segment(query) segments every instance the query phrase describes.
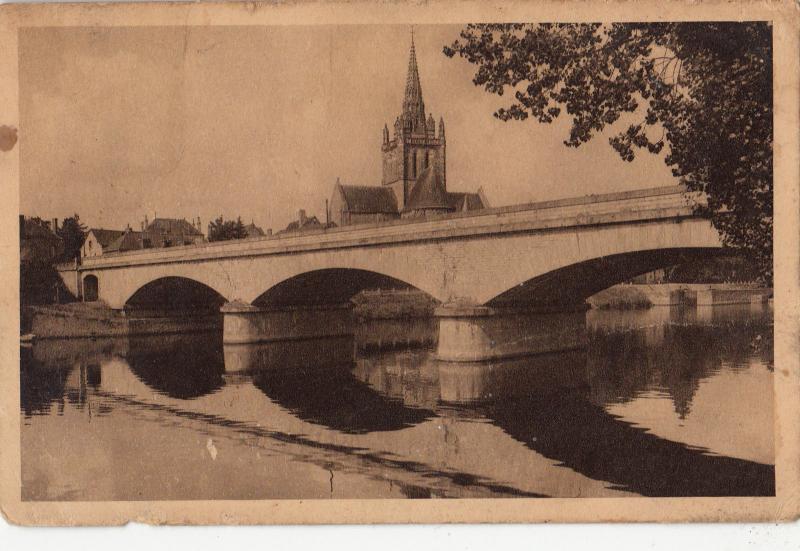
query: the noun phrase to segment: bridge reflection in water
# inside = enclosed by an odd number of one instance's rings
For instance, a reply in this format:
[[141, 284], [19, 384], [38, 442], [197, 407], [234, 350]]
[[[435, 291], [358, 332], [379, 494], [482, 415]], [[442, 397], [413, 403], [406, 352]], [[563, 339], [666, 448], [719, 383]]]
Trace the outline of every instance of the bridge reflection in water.
[[[645, 495], [650, 496], [774, 495], [773, 444], [763, 423], [772, 419], [771, 313], [724, 306], [709, 315], [676, 308], [655, 308], [646, 312], [591, 312], [585, 315], [585, 347], [564, 352], [475, 362], [437, 360], [438, 321], [372, 322], [359, 326], [353, 337], [223, 346], [219, 336], [183, 335], [117, 340], [45, 341], [23, 351], [21, 390], [23, 425], [23, 494], [26, 499], [129, 499], [140, 490], [144, 499], [311, 497], [428, 497]], [[55, 497], [44, 480], [63, 481]]]

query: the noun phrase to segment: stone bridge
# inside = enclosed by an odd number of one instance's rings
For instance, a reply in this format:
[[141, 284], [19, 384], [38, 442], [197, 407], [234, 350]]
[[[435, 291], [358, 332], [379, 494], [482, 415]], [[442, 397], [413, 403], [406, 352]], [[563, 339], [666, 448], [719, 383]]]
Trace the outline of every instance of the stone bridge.
[[[694, 214], [695, 198], [676, 186], [498, 208], [431, 219], [343, 227], [321, 231], [171, 248], [152, 249], [86, 258], [79, 267], [60, 267], [60, 274], [71, 291], [87, 300], [101, 299], [114, 309], [153, 307], [211, 307], [225, 312], [226, 340], [237, 341], [232, 333], [244, 331], [227, 320], [263, 311], [287, 312], [296, 323], [301, 311], [333, 310], [363, 289], [415, 287], [442, 303], [437, 313], [446, 317], [482, 316], [509, 308], [528, 311], [570, 311], [596, 292], [640, 274], [719, 250], [722, 242], [709, 221]], [[263, 335], [275, 329], [261, 323], [255, 331]], [[241, 337], [245, 341], [259, 340], [251, 335]]]

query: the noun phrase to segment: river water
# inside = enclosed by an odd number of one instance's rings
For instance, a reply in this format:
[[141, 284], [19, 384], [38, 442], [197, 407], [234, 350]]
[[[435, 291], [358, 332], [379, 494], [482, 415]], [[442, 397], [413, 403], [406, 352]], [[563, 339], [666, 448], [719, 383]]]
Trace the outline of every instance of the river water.
[[21, 381], [22, 499], [27, 500], [114, 500], [498, 497], [687, 496], [774, 495], [773, 404], [773, 325], [771, 309], [746, 305], [690, 308], [655, 307], [644, 311], [589, 311], [586, 316], [588, 342], [585, 349], [480, 364], [446, 363], [433, 359], [437, 334], [436, 320], [367, 322], [359, 327], [356, 337], [276, 344], [223, 346], [219, 335], [180, 335], [123, 339], [42, 341], [22, 350]]

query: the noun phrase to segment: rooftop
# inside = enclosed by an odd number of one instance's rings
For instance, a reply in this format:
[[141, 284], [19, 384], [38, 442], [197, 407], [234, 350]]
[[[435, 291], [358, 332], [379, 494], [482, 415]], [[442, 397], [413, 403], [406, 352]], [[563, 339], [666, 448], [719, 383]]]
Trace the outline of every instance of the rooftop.
[[379, 213], [396, 214], [398, 211], [397, 201], [394, 193], [390, 188], [381, 186], [365, 186], [343, 185], [339, 184], [346, 204], [350, 213]]
[[123, 230], [112, 230], [100, 228], [91, 228], [87, 231], [87, 235], [92, 232], [103, 249], [107, 247], [125, 233]]
[[180, 234], [192, 236], [203, 236], [202, 232], [195, 227], [188, 221], [184, 219], [156, 218], [147, 226], [146, 231], [156, 231], [173, 234]]

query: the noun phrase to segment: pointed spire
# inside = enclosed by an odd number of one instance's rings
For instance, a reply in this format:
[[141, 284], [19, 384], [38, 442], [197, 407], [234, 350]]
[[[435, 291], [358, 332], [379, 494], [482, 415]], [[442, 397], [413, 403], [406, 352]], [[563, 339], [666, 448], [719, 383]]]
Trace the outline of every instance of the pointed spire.
[[445, 136], [445, 127], [443, 117], [440, 117], [439, 126], [439, 138], [444, 140]]
[[410, 51], [407, 77], [403, 107], [403, 114], [406, 120], [416, 121], [420, 119], [420, 113], [424, 122], [424, 105], [416, 57], [414, 40], [412, 27], [411, 47]]

